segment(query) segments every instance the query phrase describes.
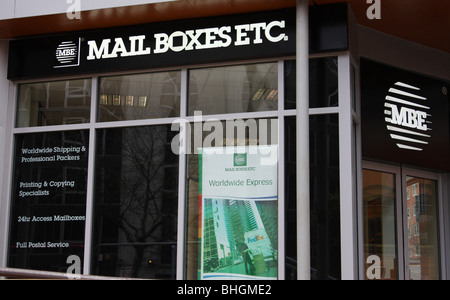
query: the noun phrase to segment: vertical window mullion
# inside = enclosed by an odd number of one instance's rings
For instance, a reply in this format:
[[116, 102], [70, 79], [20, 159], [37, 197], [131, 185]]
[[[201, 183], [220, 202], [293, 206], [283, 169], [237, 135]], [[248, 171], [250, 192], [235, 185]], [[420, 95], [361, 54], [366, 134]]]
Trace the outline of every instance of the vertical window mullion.
[[94, 77], [92, 80], [91, 105], [90, 131], [89, 138], [89, 147], [87, 188], [86, 211], [85, 247], [83, 271], [85, 275], [91, 275], [92, 240], [93, 236], [92, 232], [93, 226], [94, 192], [95, 171], [96, 133], [95, 125], [97, 121], [97, 113], [98, 105], [97, 101], [98, 87], [98, 77]]
[[279, 267], [278, 276], [278, 280], [285, 280], [285, 208], [285, 164], [284, 166], [285, 158], [285, 133], [284, 106], [285, 102], [284, 91], [284, 61], [279, 61], [278, 66], [278, 89], [279, 93], [278, 110], [278, 161], [278, 174], [279, 172], [278, 181], [278, 235], [279, 233], [278, 242], [278, 269]]
[[[181, 146], [179, 157], [179, 164], [178, 211], [178, 220], [177, 243], [177, 269], [176, 274], [177, 280], [185, 279], [185, 240], [186, 226], [185, 221], [186, 211], [186, 188], [187, 156], [186, 155], [187, 145], [185, 141]], [[185, 119], [187, 115], [188, 95], [188, 69], [183, 69], [181, 73], [181, 87], [180, 110], [181, 118]], [[185, 127], [190, 125], [186, 123], [182, 123], [180, 126], [180, 138], [187, 142], [188, 132]]]
[[356, 174], [354, 174], [354, 168], [347, 166], [354, 166], [355, 160], [355, 151], [353, 143], [353, 127], [351, 77], [351, 63], [349, 54], [343, 54], [338, 57], [339, 99], [339, 131], [340, 153], [340, 184], [341, 188], [340, 192], [341, 200], [341, 259], [342, 279], [355, 279], [357, 275], [356, 227], [356, 223], [355, 216], [356, 208], [354, 196], [354, 187], [356, 183]]

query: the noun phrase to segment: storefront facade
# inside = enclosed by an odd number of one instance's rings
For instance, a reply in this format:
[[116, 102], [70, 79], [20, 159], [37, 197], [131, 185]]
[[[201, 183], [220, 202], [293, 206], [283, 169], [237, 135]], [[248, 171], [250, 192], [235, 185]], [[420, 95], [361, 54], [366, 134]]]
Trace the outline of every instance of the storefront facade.
[[[0, 152], [3, 165], [0, 213], [0, 267], [119, 277], [162, 279], [303, 279], [302, 266], [308, 266], [308, 277], [315, 279], [448, 279], [449, 235], [448, 174], [450, 170], [449, 97], [449, 54], [379, 33], [358, 25], [350, 5], [344, 3], [309, 7], [281, 2], [279, 6], [236, 13], [216, 14], [136, 25], [74, 31], [0, 41], [0, 90], [6, 104], [1, 116], [4, 145]], [[309, 15], [307, 35], [301, 36], [302, 13]], [[299, 99], [306, 88], [309, 101]], [[308, 55], [300, 64], [302, 51]], [[310, 163], [301, 167], [305, 156]], [[306, 245], [309, 251], [298, 250]]]

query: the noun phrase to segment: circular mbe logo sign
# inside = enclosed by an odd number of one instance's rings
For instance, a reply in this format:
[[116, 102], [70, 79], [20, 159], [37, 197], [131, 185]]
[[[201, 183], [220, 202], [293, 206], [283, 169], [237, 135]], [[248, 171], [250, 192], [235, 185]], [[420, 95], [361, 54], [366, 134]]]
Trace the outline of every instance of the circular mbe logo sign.
[[421, 95], [421, 88], [401, 82], [396, 82], [394, 86], [389, 89], [389, 93], [385, 99], [385, 119], [390, 136], [397, 144], [400, 149], [415, 151], [423, 151], [423, 147], [429, 144], [430, 134], [432, 122], [429, 112], [430, 108], [428, 99]]

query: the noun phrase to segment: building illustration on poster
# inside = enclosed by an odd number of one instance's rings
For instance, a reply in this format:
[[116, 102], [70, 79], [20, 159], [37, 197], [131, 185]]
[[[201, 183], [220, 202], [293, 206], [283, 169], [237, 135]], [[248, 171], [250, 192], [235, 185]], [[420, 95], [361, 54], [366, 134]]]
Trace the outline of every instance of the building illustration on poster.
[[[200, 263], [200, 279], [278, 279], [277, 262], [278, 227], [277, 222], [278, 207], [277, 184], [277, 146], [255, 146], [251, 147], [222, 148], [220, 152], [213, 148], [202, 149], [200, 168], [202, 187], [201, 192], [202, 206]], [[272, 158], [264, 160], [267, 156]]]

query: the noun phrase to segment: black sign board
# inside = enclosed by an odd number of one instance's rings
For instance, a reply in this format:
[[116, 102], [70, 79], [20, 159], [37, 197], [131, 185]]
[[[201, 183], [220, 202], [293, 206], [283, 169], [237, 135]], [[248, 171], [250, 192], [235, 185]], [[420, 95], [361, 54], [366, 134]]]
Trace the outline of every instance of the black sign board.
[[60, 272], [65, 272], [70, 265], [67, 262], [70, 257], [77, 259], [81, 271], [84, 248], [86, 212], [88, 153], [88, 145], [89, 131], [78, 131], [16, 135], [14, 176], [12, 202], [8, 267]]
[[448, 92], [449, 84], [445, 82], [363, 59], [361, 63], [362, 120], [362, 132], [363, 154], [365, 158], [387, 161], [432, 169], [450, 171], [449, 98]]
[[[159, 23], [57, 35], [10, 41], [8, 79], [13, 80], [44, 77], [62, 76], [148, 69], [152, 68], [181, 66], [219, 62], [287, 56], [296, 55], [296, 9], [286, 9], [276, 11]], [[331, 5], [312, 10], [311, 26], [311, 51], [344, 50], [348, 46], [347, 29], [347, 5]]]

